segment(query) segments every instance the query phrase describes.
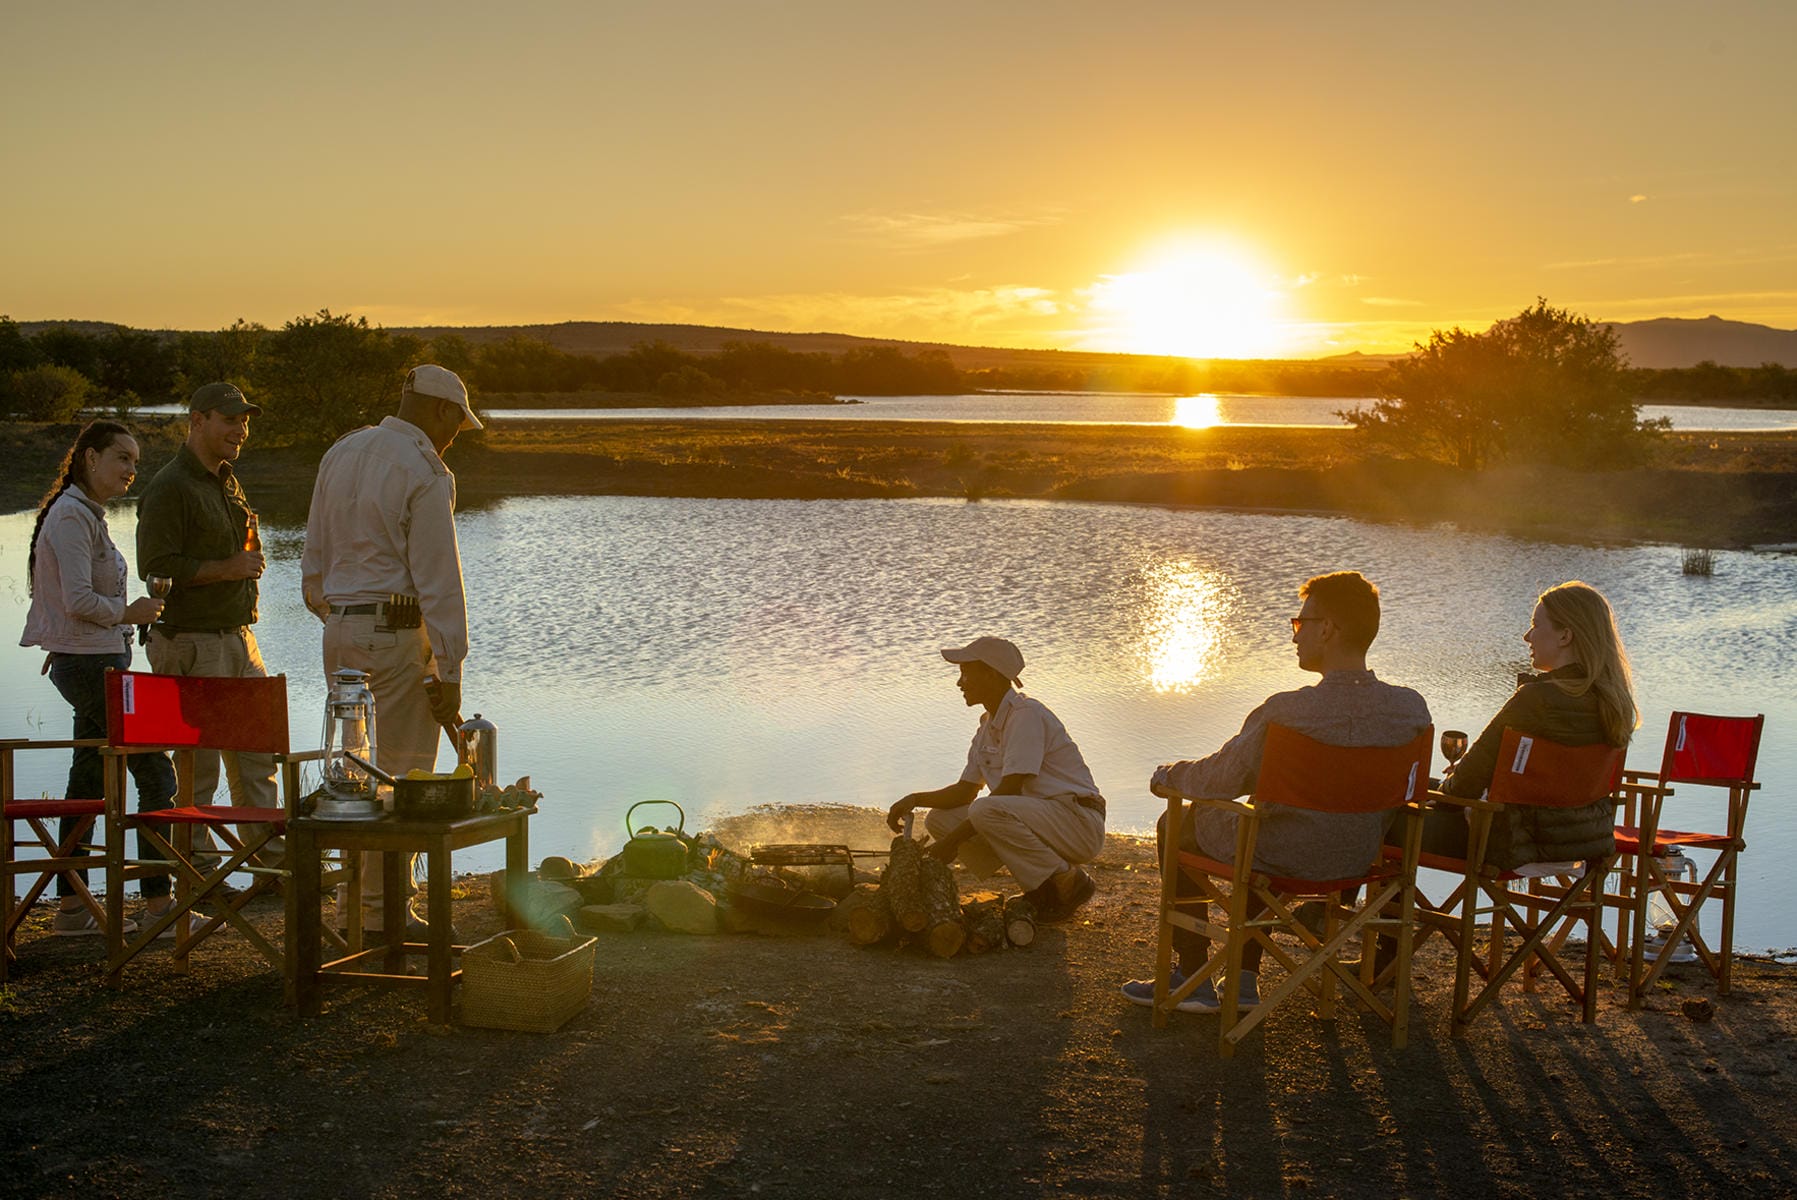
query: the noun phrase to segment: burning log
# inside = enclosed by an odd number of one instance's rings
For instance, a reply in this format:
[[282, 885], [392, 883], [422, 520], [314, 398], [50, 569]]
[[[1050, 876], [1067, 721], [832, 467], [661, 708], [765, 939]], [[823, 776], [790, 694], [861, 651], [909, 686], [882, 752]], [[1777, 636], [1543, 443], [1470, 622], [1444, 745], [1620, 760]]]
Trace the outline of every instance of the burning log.
[[1032, 902], [1022, 895], [1005, 900], [1002, 917], [1004, 937], [1015, 947], [1029, 946], [1036, 938], [1036, 911]]
[[896, 926], [886, 896], [877, 886], [862, 884], [840, 901], [832, 915], [832, 920], [846, 935], [851, 942], [858, 945], [872, 945], [887, 941], [896, 934]]

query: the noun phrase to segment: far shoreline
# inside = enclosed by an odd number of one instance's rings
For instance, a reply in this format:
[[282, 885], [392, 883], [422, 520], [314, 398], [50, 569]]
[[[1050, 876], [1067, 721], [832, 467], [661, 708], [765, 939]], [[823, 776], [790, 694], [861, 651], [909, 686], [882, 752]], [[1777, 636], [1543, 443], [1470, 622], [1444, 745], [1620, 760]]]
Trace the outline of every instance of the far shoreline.
[[[1797, 526], [1797, 433], [1664, 433], [1643, 465], [1611, 471], [1509, 465], [1476, 473], [1378, 456], [1346, 428], [1113, 426], [940, 422], [683, 420], [632, 417], [601, 422], [553, 419], [495, 426], [460, 441], [447, 453], [464, 509], [525, 495], [604, 495], [728, 499], [1016, 499], [1115, 503], [1295, 514], [1325, 514], [1411, 524], [1452, 524], [1462, 529], [1581, 544], [1655, 542], [1716, 549], [1788, 545]], [[303, 522], [322, 446], [262, 446], [251, 439], [238, 470], [252, 501], [273, 520]], [[0, 481], [0, 508], [11, 513], [35, 508], [76, 425], [0, 425], [8, 471]], [[178, 445], [185, 425], [179, 417], [139, 418], [144, 454], [136, 494]]]

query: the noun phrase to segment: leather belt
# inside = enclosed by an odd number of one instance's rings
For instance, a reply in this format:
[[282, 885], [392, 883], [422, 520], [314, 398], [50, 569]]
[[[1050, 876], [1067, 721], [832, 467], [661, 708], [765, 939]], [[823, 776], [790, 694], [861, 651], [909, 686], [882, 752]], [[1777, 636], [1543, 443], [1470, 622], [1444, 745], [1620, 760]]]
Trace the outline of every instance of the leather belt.
[[356, 615], [379, 615], [384, 609], [386, 604], [379, 602], [372, 602], [363, 604], [341, 605], [329, 605], [329, 612], [333, 615], [351, 616]]
[[1094, 796], [1076, 795], [1071, 797], [1079, 806], [1088, 809], [1097, 813], [1102, 817], [1106, 816], [1106, 800], [1101, 796]]

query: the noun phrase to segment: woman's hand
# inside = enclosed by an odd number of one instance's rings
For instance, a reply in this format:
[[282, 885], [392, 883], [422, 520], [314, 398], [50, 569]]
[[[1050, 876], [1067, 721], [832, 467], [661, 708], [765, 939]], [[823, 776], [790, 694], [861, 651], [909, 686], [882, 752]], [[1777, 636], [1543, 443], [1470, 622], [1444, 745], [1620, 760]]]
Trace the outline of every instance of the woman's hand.
[[164, 600], [146, 596], [131, 602], [126, 608], [123, 615], [123, 623], [142, 625], [153, 623], [160, 615], [164, 608]]

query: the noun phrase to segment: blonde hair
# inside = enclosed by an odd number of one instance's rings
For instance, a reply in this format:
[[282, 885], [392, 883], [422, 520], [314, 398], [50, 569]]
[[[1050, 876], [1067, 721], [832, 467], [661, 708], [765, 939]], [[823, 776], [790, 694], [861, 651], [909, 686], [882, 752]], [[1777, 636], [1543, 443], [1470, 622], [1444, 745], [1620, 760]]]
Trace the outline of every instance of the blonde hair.
[[1580, 581], [1570, 581], [1544, 591], [1538, 599], [1555, 626], [1571, 633], [1574, 658], [1586, 669], [1585, 679], [1555, 679], [1555, 683], [1570, 695], [1596, 693], [1607, 742], [1615, 746], [1627, 746], [1640, 721], [1629, 660], [1618, 630], [1611, 606], [1600, 591]]

